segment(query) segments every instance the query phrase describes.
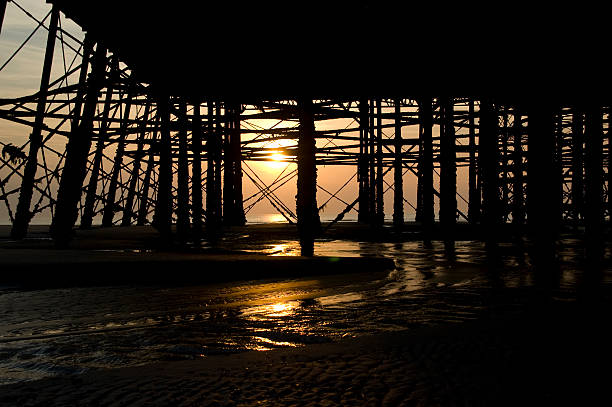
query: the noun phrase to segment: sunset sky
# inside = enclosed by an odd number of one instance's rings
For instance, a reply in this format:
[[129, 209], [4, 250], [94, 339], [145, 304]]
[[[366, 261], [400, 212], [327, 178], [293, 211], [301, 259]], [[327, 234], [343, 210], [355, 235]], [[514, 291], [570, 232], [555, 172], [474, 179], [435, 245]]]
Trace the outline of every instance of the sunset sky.
[[[37, 92], [39, 85], [47, 30], [40, 29], [17, 55], [0, 73], [0, 99], [27, 95]], [[37, 23], [21, 11], [13, 2], [9, 2], [0, 37], [0, 64], [4, 64], [8, 58], [36, 27]], [[356, 172], [356, 166], [318, 166], [319, 185], [333, 193]], [[0, 119], [0, 142], [21, 145], [27, 140], [30, 131], [27, 127]], [[284, 170], [286, 165], [280, 162], [265, 163], [257, 162], [247, 162], [248, 166], [256, 172], [266, 184], [273, 180]], [[75, 53], [66, 47], [63, 51], [58, 40], [56, 44], [51, 81], [63, 73], [64, 59], [70, 63]], [[246, 216], [249, 221], [279, 220], [279, 216], [273, 217], [267, 216], [276, 212], [264, 199]], [[37, 19], [43, 19], [50, 9], [50, 5], [41, 0], [20, 0], [19, 4]], [[295, 206], [296, 183], [295, 179], [276, 192], [286, 205], [294, 210]], [[416, 206], [416, 178], [408, 173], [404, 176], [405, 188], [404, 198]], [[323, 219], [334, 218], [346, 205], [332, 199], [321, 214]], [[351, 183], [339, 196], [349, 204], [357, 197], [357, 182], [356, 177]], [[344, 128], [351, 120], [342, 119], [316, 123], [317, 131], [329, 128]], [[467, 170], [458, 169], [458, 191], [467, 199]], [[83, 35], [79, 27], [71, 21], [62, 16], [61, 21], [62, 27], [80, 39]], [[393, 194], [391, 190], [385, 194], [385, 211], [387, 218], [392, 216]], [[243, 181], [243, 194], [245, 199], [257, 190], [245, 175]], [[403, 127], [403, 137], [417, 138], [418, 130], [417, 126]], [[10, 223], [4, 203], [0, 203], [0, 223]], [[33, 223], [49, 223], [51, 214], [42, 214], [33, 219]], [[319, 206], [328, 199], [329, 195], [319, 188], [318, 193]], [[404, 210], [407, 219], [413, 219], [414, 211], [407, 203]], [[65, 139], [57, 138], [54, 147], [63, 151]], [[458, 208], [466, 212], [466, 204], [458, 198]], [[387, 137], [393, 137], [393, 128], [383, 130]], [[19, 186], [15, 177], [9, 182], [9, 187]], [[393, 180], [392, 170], [385, 178], [390, 184]], [[353, 220], [357, 217], [354, 211], [346, 217]], [[290, 164], [286, 172], [295, 169], [294, 164]], [[325, 145], [325, 140], [319, 140], [318, 147]], [[434, 126], [434, 135], [438, 133], [438, 127]], [[271, 143], [268, 147], [279, 147]], [[437, 176], [433, 177], [437, 184]]]

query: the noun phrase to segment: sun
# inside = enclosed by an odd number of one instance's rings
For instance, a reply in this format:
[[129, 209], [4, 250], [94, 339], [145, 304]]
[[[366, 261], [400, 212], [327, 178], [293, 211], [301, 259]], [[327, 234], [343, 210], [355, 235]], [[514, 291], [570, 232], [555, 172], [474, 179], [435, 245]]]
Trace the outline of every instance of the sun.
[[268, 161], [266, 161], [266, 165], [270, 168], [278, 169], [280, 168], [284, 168], [287, 164], [287, 162], [285, 161], [287, 157], [280, 151], [276, 150], [271, 150], [267, 156]]

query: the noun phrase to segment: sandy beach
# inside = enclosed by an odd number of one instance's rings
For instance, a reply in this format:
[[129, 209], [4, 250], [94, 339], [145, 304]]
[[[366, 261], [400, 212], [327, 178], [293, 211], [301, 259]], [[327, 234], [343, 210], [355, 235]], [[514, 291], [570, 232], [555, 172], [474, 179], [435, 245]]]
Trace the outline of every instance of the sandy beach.
[[246, 406], [267, 405], [290, 406], [346, 406], [351, 405], [396, 406], [547, 405], [607, 405], [611, 399], [607, 386], [610, 357], [610, 335], [595, 323], [597, 316], [589, 312], [589, 318], [572, 306], [557, 304], [532, 310], [530, 318], [483, 321], [422, 329], [415, 331], [347, 339], [334, 343], [265, 352], [249, 352], [227, 356], [215, 356], [192, 361], [160, 363], [141, 367], [101, 371], [77, 376], [52, 378], [0, 388], [0, 405], [7, 406], [162, 406], [166, 405], [187, 406]]

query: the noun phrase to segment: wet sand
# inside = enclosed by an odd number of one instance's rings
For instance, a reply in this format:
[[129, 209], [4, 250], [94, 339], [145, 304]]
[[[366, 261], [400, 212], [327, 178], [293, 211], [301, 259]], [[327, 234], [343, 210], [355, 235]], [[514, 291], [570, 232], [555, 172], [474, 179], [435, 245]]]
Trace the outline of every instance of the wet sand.
[[503, 318], [419, 329], [414, 331], [347, 339], [336, 343], [311, 345], [304, 348], [244, 353], [226, 356], [212, 356], [199, 360], [161, 363], [140, 367], [99, 371], [76, 376], [52, 378], [0, 387], [0, 405], [39, 406], [105, 405], [116, 406], [138, 405], [143, 406], [211, 406], [215, 405], [240, 406], [270, 405], [339, 406], [353, 405], [392, 406], [533, 405], [608, 405], [612, 398], [608, 389], [611, 335], [602, 328], [598, 307], [581, 309], [576, 304], [552, 303], [536, 306], [520, 318]]

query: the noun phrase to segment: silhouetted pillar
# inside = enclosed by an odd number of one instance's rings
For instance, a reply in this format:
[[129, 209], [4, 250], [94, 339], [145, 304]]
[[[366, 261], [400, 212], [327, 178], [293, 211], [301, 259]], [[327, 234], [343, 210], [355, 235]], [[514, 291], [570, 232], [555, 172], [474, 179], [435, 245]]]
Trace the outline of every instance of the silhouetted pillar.
[[563, 126], [563, 110], [560, 108], [554, 116], [555, 147], [554, 154], [554, 171], [555, 173], [551, 181], [554, 185], [555, 191], [555, 205], [551, 208], [555, 213], [558, 225], [562, 220], [563, 210], [563, 145], [564, 141]]
[[533, 102], [528, 111], [528, 194], [527, 198], [528, 208], [528, 223], [533, 245], [532, 259], [536, 265], [541, 265], [539, 275], [543, 272], [549, 272], [550, 263], [555, 257], [555, 242], [557, 226], [557, 220], [555, 211], [551, 210], [556, 203], [556, 183], [550, 181], [556, 176], [554, 164], [555, 146], [553, 112], [546, 100]]
[[300, 117], [300, 130], [298, 144], [298, 171], [296, 204], [297, 204], [298, 231], [301, 245], [301, 254], [307, 256], [312, 256], [314, 248], [314, 238], [320, 227], [320, 223], [316, 200], [316, 184], [317, 180], [315, 155], [316, 151], [315, 133], [314, 112], [312, 100], [304, 98], [297, 101], [298, 105]]
[[439, 217], [445, 243], [452, 241], [456, 222], [457, 205], [456, 196], [456, 153], [454, 123], [453, 103], [453, 99], [448, 97], [439, 98], [440, 104], [441, 127], [440, 132], [440, 208]]
[[202, 173], [201, 155], [202, 151], [202, 126], [200, 108], [200, 103], [199, 101], [194, 104], [193, 117], [193, 123], [191, 144], [193, 157], [192, 164], [192, 203], [193, 233], [194, 239], [197, 243], [201, 237], [203, 224], [202, 221]]
[[128, 187], [128, 190], [123, 210], [122, 226], [129, 226], [135, 217], [135, 212], [133, 209], [134, 201], [136, 194], [137, 183], [139, 176], [144, 147], [144, 143], [145, 139], [150, 108], [150, 105], [147, 101], [142, 118], [141, 128], [136, 153], [133, 159], [132, 173]]
[[226, 102], [226, 126], [227, 124], [225, 151], [225, 167], [224, 192], [224, 223], [230, 225], [242, 225], [246, 223], [242, 201], [242, 181], [241, 158], [240, 131], [240, 104], [232, 102]]
[[157, 197], [154, 218], [152, 224], [160, 233], [163, 239], [167, 241], [171, 241], [172, 205], [172, 168], [171, 145], [170, 122], [170, 101], [168, 95], [162, 95], [158, 97], [158, 113], [160, 117], [159, 163], [158, 164], [158, 180]]
[[215, 106], [214, 127], [214, 131], [213, 133], [216, 140], [215, 144], [217, 147], [214, 172], [215, 170], [215, 201], [216, 207], [215, 211], [218, 215], [218, 222], [222, 222], [223, 215], [222, 200], [222, 154], [224, 130], [222, 124], [221, 105], [221, 101], [216, 101]]
[[213, 100], [207, 100], [207, 117], [208, 121], [207, 130], [207, 141], [206, 145], [207, 153], [206, 204], [206, 227], [209, 234], [215, 234], [221, 220], [221, 198], [220, 194], [221, 188], [220, 172], [221, 146], [217, 131], [214, 124], [215, 118], [215, 110]]
[[403, 183], [402, 152], [402, 132], [401, 99], [395, 99], [395, 130], [394, 145], [395, 149], [394, 153], [394, 203], [393, 222], [395, 227], [401, 227], [404, 223]]
[[376, 224], [383, 225], [384, 221], [384, 194], [383, 171], [383, 161], [382, 118], [382, 111], [381, 100], [379, 97], [376, 101], [377, 130], [376, 135]]
[[501, 221], [504, 222], [507, 220], [508, 211], [509, 193], [508, 171], [509, 165], [508, 142], [509, 142], [509, 119], [506, 106], [503, 106], [501, 113], [502, 117], [501, 142], [501, 165], [500, 170], [501, 174], [501, 200], [500, 211]]
[[603, 211], [603, 167], [602, 152], [603, 148], [602, 109], [597, 105], [591, 105], [586, 108], [585, 115], [585, 177], [586, 183], [584, 220], [585, 218], [585, 232], [586, 254], [587, 258], [590, 262], [597, 263], [601, 258], [603, 249], [602, 234], [603, 230], [602, 225], [604, 220]]
[[482, 178], [482, 209], [481, 222], [483, 229], [485, 244], [491, 255], [497, 246], [500, 221], [499, 170], [498, 125], [498, 117], [490, 100], [482, 99], [480, 105], [479, 164], [479, 174]]
[[477, 171], [478, 167], [477, 162], [477, 152], [475, 124], [475, 112], [474, 101], [472, 98], [469, 102], [468, 110], [469, 140], [469, 156], [468, 179], [468, 191], [469, 195], [468, 202], [468, 220], [471, 225], [476, 224], [479, 220], [481, 200], [480, 191], [478, 184], [478, 176]]
[[87, 229], [91, 227], [93, 219], [95, 202], [97, 197], [97, 187], [99, 174], [102, 163], [103, 153], [107, 139], [107, 133], [109, 125], [109, 118], [113, 93], [113, 83], [116, 78], [118, 73], [118, 60], [115, 55], [110, 62], [110, 72], [109, 74], [112, 79], [107, 85], [105, 100], [102, 112], [93, 162], [90, 171], [89, 179], [80, 227], [82, 229]]
[[106, 67], [106, 48], [99, 43], [98, 44], [94, 59], [81, 121], [71, 134], [66, 147], [66, 157], [57, 195], [56, 209], [50, 231], [53, 238], [58, 245], [64, 245], [71, 239], [72, 230], [78, 215], [78, 206], [81, 196], [81, 190], [86, 172], [87, 159], [91, 145], [92, 134], [94, 118], [98, 101], [98, 94], [103, 83], [104, 74]]
[[521, 113], [515, 108], [512, 132], [513, 142], [513, 192], [512, 213], [513, 223], [519, 230], [525, 222], [524, 190], [523, 159], [522, 134], [523, 133]]
[[371, 99], [369, 105], [369, 124], [368, 147], [368, 155], [369, 163], [368, 161], [369, 173], [369, 211], [368, 218], [371, 225], [376, 225], [376, 167], [375, 163], [376, 159], [376, 155], [375, 146], [376, 142], [375, 135], [375, 100]]
[[584, 194], [584, 152], [583, 145], [584, 141], [583, 130], [583, 114], [581, 110], [578, 106], [574, 106], [572, 113], [572, 187], [571, 191], [572, 209], [572, 218], [576, 226], [583, 216]]
[[44, 123], [46, 103], [53, 58], [54, 50], [59, 18], [59, 8], [54, 4], [51, 13], [49, 27], [40, 85], [37, 105], [33, 127], [29, 140], [29, 151], [28, 158], [25, 164], [17, 207], [14, 221], [11, 232], [11, 237], [15, 239], [21, 239], [25, 237], [32, 214], [30, 210], [31, 201], [33, 193], [34, 180], [38, 164], [38, 152], [42, 144], [42, 130]]
[[434, 197], [433, 174], [434, 167], [433, 162], [432, 123], [433, 121], [432, 102], [431, 98], [422, 98], [419, 102], [420, 144], [420, 150], [418, 166], [418, 187], [421, 192], [421, 198], [418, 202], [418, 211], [421, 215], [418, 220], [422, 223], [424, 237], [425, 241], [430, 239], [434, 223]]
[[180, 100], [178, 106], [178, 117], [177, 122], [179, 126], [177, 135], [179, 151], [178, 150], [177, 177], [177, 233], [178, 237], [181, 241], [185, 241], [190, 232], [189, 211], [189, 183], [188, 164], [187, 141], [187, 129], [188, 125], [186, 101]]
[[155, 160], [156, 152], [159, 151], [157, 139], [158, 128], [160, 120], [159, 111], [158, 111], [155, 122], [155, 129], [152, 135], [148, 152], [149, 156], [141, 190], [140, 203], [138, 213], [137, 225], [141, 226], [145, 225], [149, 209], [149, 193], [151, 180], [151, 176], [153, 169], [155, 166]]
[[365, 223], [369, 222], [370, 207], [369, 206], [369, 191], [370, 187], [369, 178], [369, 152], [368, 148], [369, 144], [369, 136], [370, 132], [369, 127], [368, 100], [364, 98], [359, 100], [359, 113], [360, 139], [358, 163], [359, 203], [358, 222]]
[[608, 141], [607, 151], [608, 155], [607, 160], [607, 186], [608, 184], [607, 193], [607, 205], [609, 221], [612, 223], [612, 108], [608, 108], [608, 121], [607, 134], [606, 134]]
[[114, 215], [117, 210], [118, 206], [115, 200], [119, 177], [123, 164], [123, 159], [125, 148], [125, 141], [129, 124], [132, 102], [132, 89], [128, 89], [126, 102], [124, 107], [122, 121], [120, 127], [119, 136], [117, 141], [117, 145], [113, 162], [113, 167], [105, 200], [105, 205], [103, 213], [102, 224], [103, 227], [108, 227], [112, 226]]

